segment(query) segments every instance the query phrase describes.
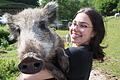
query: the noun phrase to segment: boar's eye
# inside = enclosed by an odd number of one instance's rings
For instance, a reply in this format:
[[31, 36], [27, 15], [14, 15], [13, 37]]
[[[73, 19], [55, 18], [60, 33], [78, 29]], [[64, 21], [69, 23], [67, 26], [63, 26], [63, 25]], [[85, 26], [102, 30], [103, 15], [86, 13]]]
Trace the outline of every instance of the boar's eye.
[[18, 37], [20, 34], [20, 29], [18, 25], [12, 24], [8, 24], [9, 26], [10, 33], [9, 37], [10, 41], [16, 41]]
[[11, 24], [9, 24], [10, 28], [10, 31], [14, 33], [15, 31], [15, 33], [19, 33], [20, 35], [20, 29], [19, 25]]
[[42, 30], [46, 29], [46, 26], [45, 21], [41, 21], [40, 23], [39, 21], [39, 26]]

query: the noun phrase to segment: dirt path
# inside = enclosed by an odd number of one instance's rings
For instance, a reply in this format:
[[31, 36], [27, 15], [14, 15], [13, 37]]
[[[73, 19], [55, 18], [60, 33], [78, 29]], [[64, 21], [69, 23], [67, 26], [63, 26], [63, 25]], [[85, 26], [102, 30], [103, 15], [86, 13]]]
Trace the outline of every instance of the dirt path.
[[91, 71], [90, 78], [89, 80], [120, 80], [120, 78], [119, 78], [115, 76], [110, 75], [98, 69], [94, 69]]

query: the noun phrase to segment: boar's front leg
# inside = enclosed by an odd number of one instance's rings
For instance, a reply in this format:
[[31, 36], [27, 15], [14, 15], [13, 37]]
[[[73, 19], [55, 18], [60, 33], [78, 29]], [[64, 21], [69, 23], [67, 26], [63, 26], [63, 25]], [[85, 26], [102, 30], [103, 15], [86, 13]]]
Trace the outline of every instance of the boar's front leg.
[[49, 72], [49, 73], [53, 75], [53, 77], [57, 80], [67, 80], [67, 79], [63, 72], [58, 68], [54, 65], [52, 63], [48, 62], [47, 64], [46, 62], [46, 68]]
[[63, 48], [59, 47], [58, 46], [55, 50], [56, 56], [59, 64], [63, 72], [66, 73], [69, 71], [69, 60], [68, 56], [65, 52]]

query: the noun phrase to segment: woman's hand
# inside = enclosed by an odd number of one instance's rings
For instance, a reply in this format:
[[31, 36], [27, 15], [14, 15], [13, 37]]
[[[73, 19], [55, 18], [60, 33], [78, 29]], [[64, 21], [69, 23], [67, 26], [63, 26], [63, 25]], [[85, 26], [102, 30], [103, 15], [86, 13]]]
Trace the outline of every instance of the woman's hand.
[[45, 80], [46, 79], [53, 78], [53, 77], [46, 69], [44, 70], [43, 70], [35, 74], [27, 74], [21, 73], [20, 78], [20, 80]]

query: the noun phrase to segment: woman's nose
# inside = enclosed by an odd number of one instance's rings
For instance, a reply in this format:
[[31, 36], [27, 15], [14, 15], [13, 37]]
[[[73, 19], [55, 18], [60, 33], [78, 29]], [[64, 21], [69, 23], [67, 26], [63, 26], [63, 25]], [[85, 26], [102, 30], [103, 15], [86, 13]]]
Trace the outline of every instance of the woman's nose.
[[79, 29], [80, 32], [84, 32], [86, 30], [82, 28]]
[[75, 31], [84, 32], [85, 30], [85, 29], [80, 27], [77, 25], [71, 25], [70, 29]]
[[70, 28], [75, 31], [79, 30], [78, 29], [78, 26], [76, 25], [71, 25], [71, 27]]

